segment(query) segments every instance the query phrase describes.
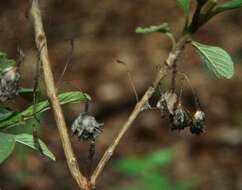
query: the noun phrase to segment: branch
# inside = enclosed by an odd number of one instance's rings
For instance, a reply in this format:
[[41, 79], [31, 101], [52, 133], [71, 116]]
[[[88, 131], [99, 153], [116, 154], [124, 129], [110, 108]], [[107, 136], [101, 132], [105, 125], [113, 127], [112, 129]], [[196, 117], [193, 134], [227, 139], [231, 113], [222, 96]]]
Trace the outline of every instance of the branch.
[[178, 58], [184, 48], [186, 43], [190, 37], [188, 34], [184, 34], [180, 39], [173, 50], [170, 53], [168, 57], [165, 62], [166, 67], [161, 68], [158, 73], [153, 83], [147, 90], [141, 99], [136, 105], [134, 109], [130, 115], [128, 119], [123, 126], [116, 137], [114, 139], [111, 145], [108, 147], [103, 156], [99, 162], [91, 177], [91, 184], [94, 189], [96, 182], [97, 178], [103, 170], [109, 160], [113, 154], [115, 150], [121, 139], [129, 128], [130, 128], [132, 124], [140, 113], [142, 112], [144, 107], [157, 88], [160, 82], [160, 81], [164, 79], [168, 73], [169, 69], [174, 65], [175, 65]]
[[43, 68], [44, 78], [46, 86], [47, 95], [51, 103], [53, 109], [54, 115], [59, 132], [64, 151], [69, 169], [73, 177], [81, 188], [88, 190], [94, 188], [96, 183], [97, 178], [101, 173], [113, 154], [117, 146], [122, 138], [126, 132], [131, 126], [137, 117], [143, 110], [146, 104], [152, 95], [153, 95], [161, 80], [163, 80], [168, 73], [168, 72], [176, 62], [190, 36], [187, 34], [183, 35], [170, 53], [168, 57], [165, 62], [166, 66], [161, 68], [158, 73], [153, 83], [147, 90], [141, 99], [136, 105], [134, 109], [116, 137], [111, 144], [107, 149], [104, 154], [93, 173], [90, 180], [85, 177], [80, 171], [74, 154], [71, 145], [66, 126], [64, 118], [61, 107], [58, 100], [56, 93], [56, 89], [54, 84], [53, 73], [52, 73], [48, 56], [47, 42], [43, 27], [42, 20], [40, 12], [38, 0], [33, 0], [31, 9], [30, 13], [33, 19], [33, 23], [35, 31], [35, 37], [36, 45], [40, 53], [40, 57], [42, 64]]
[[71, 173], [73, 177], [78, 184], [80, 188], [89, 189], [87, 180], [79, 170], [78, 164], [72, 149], [66, 125], [61, 107], [58, 98], [57, 98], [53, 75], [48, 55], [47, 42], [43, 26], [39, 4], [38, 0], [33, 0], [31, 6], [30, 15], [32, 16], [32, 20], [35, 32], [35, 40], [37, 48], [40, 53], [40, 59], [42, 64], [43, 70], [44, 79], [46, 87], [47, 95], [51, 104], [54, 114], [55, 119], [58, 129], [62, 144], [67, 161], [68, 166]]

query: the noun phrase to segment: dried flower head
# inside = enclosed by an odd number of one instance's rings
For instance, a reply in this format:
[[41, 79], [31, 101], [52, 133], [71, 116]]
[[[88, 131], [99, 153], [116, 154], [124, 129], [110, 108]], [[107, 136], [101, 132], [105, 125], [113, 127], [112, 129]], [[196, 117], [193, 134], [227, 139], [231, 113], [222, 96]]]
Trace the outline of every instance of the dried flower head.
[[165, 93], [161, 95], [160, 99], [157, 103], [156, 107], [159, 109], [160, 109], [161, 112], [166, 113], [173, 114], [174, 108], [177, 101], [177, 95], [175, 93], [165, 92]]
[[18, 94], [19, 90], [19, 83], [20, 75], [15, 66], [10, 66], [1, 71], [0, 80], [0, 101], [4, 102], [5, 101], [15, 98]]
[[96, 137], [103, 131], [99, 128], [104, 125], [99, 123], [98, 123], [94, 117], [85, 113], [80, 113], [80, 114], [74, 121], [71, 127], [72, 133], [78, 136], [79, 139], [85, 141], [95, 141]]
[[191, 127], [190, 126], [190, 130], [192, 134], [196, 134], [198, 135], [204, 132], [205, 124], [205, 113], [203, 111], [199, 110], [197, 110], [194, 115], [193, 118], [193, 123]]
[[189, 113], [180, 106], [178, 106], [178, 107], [174, 112], [174, 113], [170, 115], [171, 129], [174, 130], [179, 130], [184, 129], [184, 128], [189, 126], [190, 124], [190, 120]]

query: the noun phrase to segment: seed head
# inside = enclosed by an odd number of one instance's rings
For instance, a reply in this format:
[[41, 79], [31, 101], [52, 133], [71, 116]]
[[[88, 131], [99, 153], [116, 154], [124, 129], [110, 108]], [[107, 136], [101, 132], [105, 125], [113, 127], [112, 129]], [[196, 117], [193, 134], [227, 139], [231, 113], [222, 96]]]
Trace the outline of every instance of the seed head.
[[192, 134], [196, 134], [198, 135], [204, 132], [205, 124], [205, 113], [203, 111], [199, 110], [197, 110], [194, 115], [193, 118], [193, 123], [191, 127], [190, 126], [190, 130]]
[[156, 107], [159, 109], [160, 109], [161, 112], [166, 113], [173, 114], [174, 108], [177, 101], [177, 95], [175, 93], [165, 92], [165, 93], [161, 95], [160, 99], [157, 103]]
[[96, 137], [103, 131], [99, 128], [104, 125], [99, 123], [98, 123], [94, 117], [85, 113], [80, 113], [80, 114], [74, 121], [71, 127], [72, 132], [75, 136], [76, 134], [80, 140], [87, 141], [95, 141]]
[[187, 112], [188, 111], [185, 111], [180, 105], [174, 112], [174, 114], [170, 115], [171, 129], [173, 130], [177, 130], [177, 129], [179, 130], [184, 129], [184, 128], [189, 126], [190, 122], [190, 118]]
[[18, 94], [19, 90], [19, 83], [20, 75], [15, 66], [10, 66], [2, 71], [0, 77], [0, 101], [4, 102], [5, 101], [15, 98]]

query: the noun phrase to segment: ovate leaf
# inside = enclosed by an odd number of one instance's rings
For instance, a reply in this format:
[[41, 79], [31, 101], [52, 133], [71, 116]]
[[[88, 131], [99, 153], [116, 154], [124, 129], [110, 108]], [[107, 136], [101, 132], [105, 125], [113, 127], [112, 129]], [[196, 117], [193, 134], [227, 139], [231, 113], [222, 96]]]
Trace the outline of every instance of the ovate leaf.
[[[15, 138], [16, 142], [17, 142], [24, 145], [36, 150], [39, 150], [37, 143], [35, 142], [33, 136], [29, 134], [19, 134], [15, 136]], [[39, 143], [38, 143], [40, 146], [42, 152], [41, 153], [49, 158], [54, 161], [55, 161], [55, 157], [53, 153], [50, 151], [46, 145], [42, 140], [38, 139]]]
[[[0, 122], [0, 128], [2, 127], [6, 127], [15, 125], [27, 120], [33, 118], [34, 114], [34, 106], [32, 105], [22, 112], [15, 114], [11, 117], [10, 116], [7, 120], [1, 121]], [[82, 92], [78, 91], [72, 91], [70, 92], [66, 92], [59, 95], [58, 98], [60, 102], [61, 105], [69, 103], [84, 102], [88, 101], [91, 99], [90, 96]], [[36, 114], [44, 112], [50, 109], [50, 104], [48, 100], [45, 100], [40, 102], [35, 105], [35, 112]]]
[[177, 0], [177, 1], [179, 5], [183, 10], [186, 15], [188, 15], [189, 14], [190, 0]]
[[2, 133], [0, 131], [0, 164], [5, 160], [7, 159], [14, 149], [15, 145], [15, 140], [13, 135]]
[[242, 7], [242, 0], [233, 0], [226, 2], [217, 6], [215, 10], [215, 12], [222, 12], [228, 10], [230, 10]]
[[157, 32], [166, 33], [170, 32], [170, 28], [168, 24], [169, 23], [164, 23], [160, 25], [154, 25], [147, 27], [140, 27], [136, 28], [135, 32], [138, 33], [152, 33]]
[[222, 48], [211, 46], [206, 45], [196, 42], [193, 41], [192, 44], [197, 50], [199, 54], [202, 59], [203, 63], [207, 66], [210, 71], [216, 75], [216, 77], [221, 78], [226, 78], [228, 79], [232, 77], [234, 73], [234, 64], [229, 54], [224, 50]]

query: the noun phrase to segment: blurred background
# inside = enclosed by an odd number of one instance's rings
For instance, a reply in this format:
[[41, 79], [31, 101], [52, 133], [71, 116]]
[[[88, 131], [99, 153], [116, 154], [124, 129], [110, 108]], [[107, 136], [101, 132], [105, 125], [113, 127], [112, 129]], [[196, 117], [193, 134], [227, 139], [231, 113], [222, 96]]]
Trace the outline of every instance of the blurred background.
[[[119, 145], [114, 155], [97, 182], [97, 189], [104, 190], [171, 190], [185, 190], [189, 189], [198, 190], [242, 190], [242, 92], [241, 88], [242, 76], [242, 9], [226, 12], [217, 16], [201, 29], [194, 37], [196, 41], [224, 48], [231, 54], [235, 63], [235, 76], [229, 80], [218, 80], [205, 70], [199, 58], [193, 48], [189, 45], [179, 61], [179, 70], [187, 74], [200, 99], [203, 108], [206, 114], [206, 132], [200, 136], [191, 135], [188, 129], [180, 132], [170, 131], [167, 119], [162, 118], [159, 110], [145, 111], [139, 116]], [[93, 0], [50, 0], [42, 0], [41, 5], [46, 33], [48, 42], [49, 54], [56, 81], [58, 80], [65, 66], [70, 50], [70, 39], [74, 40], [74, 50], [73, 61], [69, 66], [58, 88], [60, 92], [75, 90], [81, 90], [89, 94], [93, 100], [90, 106], [90, 112], [97, 117], [98, 122], [104, 122], [103, 132], [97, 141], [96, 150], [93, 166], [97, 163], [127, 118], [135, 104], [136, 100], [128, 79], [126, 70], [124, 66], [115, 62], [120, 59], [127, 64], [131, 72], [137, 90], [140, 97], [151, 83], [157, 71], [157, 65], [163, 62], [171, 48], [170, 40], [161, 34], [142, 35], [133, 33], [136, 27], [157, 24], [167, 21], [178, 36], [184, 24], [183, 14], [175, 0], [167, 1], [147, 0], [107, 0], [103, 1]], [[12, 156], [0, 166], [0, 190], [15, 190], [78, 189], [68, 170], [55, 123], [50, 111], [42, 117], [39, 134], [56, 156], [58, 161], [52, 162], [31, 150], [18, 147]], [[5, 52], [12, 58], [17, 59], [17, 45], [20, 45], [25, 54], [25, 61], [21, 66], [21, 86], [32, 88], [37, 58], [37, 52], [35, 47], [33, 31], [28, 14], [28, 0], [9, 0], [0, 2], [0, 51]], [[82, 170], [88, 174], [92, 168], [87, 160], [89, 144], [78, 141], [77, 137], [72, 137], [73, 146]], [[83, 103], [63, 106], [66, 120], [69, 127], [78, 114], [83, 111]], [[184, 85], [182, 100], [192, 111], [193, 107], [193, 96], [190, 88]], [[15, 101], [7, 102], [8, 106], [20, 111], [31, 103], [19, 98]], [[165, 89], [169, 89], [169, 77], [163, 83]], [[31, 129], [31, 123], [29, 129], [16, 129], [20, 131], [27, 131]], [[192, 0], [192, 9], [196, 3]]]

